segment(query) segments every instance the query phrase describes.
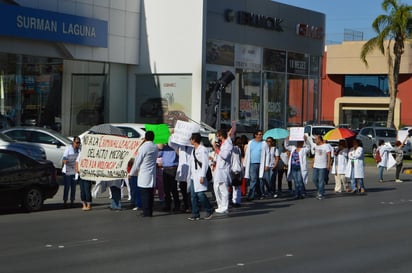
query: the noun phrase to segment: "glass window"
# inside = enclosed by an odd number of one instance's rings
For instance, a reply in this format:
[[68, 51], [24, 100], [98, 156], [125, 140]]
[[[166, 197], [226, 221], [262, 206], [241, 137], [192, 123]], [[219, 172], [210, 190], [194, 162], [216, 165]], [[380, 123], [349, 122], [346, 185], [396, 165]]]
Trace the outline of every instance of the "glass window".
[[84, 74], [80, 75], [72, 75], [72, 89], [70, 121], [70, 130], [72, 135], [76, 135], [89, 129], [91, 126], [104, 123], [104, 92], [106, 89], [106, 75], [93, 75]]
[[0, 89], [1, 95], [0, 114], [4, 116], [10, 120], [12, 124], [17, 124], [43, 126], [57, 130], [61, 130], [61, 100], [62, 78], [62, 61], [59, 59], [10, 54], [0, 53]]
[[346, 75], [344, 78], [344, 96], [357, 96], [380, 97], [388, 97], [389, 95], [388, 81], [387, 76], [377, 75]]
[[16, 170], [20, 169], [20, 161], [15, 155], [6, 153], [0, 153], [0, 171], [5, 171]]
[[285, 74], [273, 73], [264, 73], [264, 96], [264, 109], [263, 113], [265, 122], [267, 119], [267, 128], [284, 128], [285, 126], [286, 115], [285, 90], [286, 83], [285, 80]]
[[251, 72], [242, 70], [238, 70], [237, 74], [239, 93], [239, 122], [237, 125], [237, 132], [253, 132], [260, 128], [260, 116], [261, 112], [260, 105], [261, 98], [260, 96], [261, 76], [261, 72]]

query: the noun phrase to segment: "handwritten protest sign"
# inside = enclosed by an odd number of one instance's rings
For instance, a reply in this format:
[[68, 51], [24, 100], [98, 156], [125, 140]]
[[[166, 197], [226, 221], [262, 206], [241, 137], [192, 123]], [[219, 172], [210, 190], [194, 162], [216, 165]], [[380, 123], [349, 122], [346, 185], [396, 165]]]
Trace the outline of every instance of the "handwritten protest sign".
[[289, 141], [304, 141], [304, 127], [291, 127], [290, 130]]
[[90, 134], [86, 134], [83, 139], [82, 148], [80, 155], [79, 166], [80, 178], [87, 180], [98, 181], [113, 180], [125, 178], [128, 176], [127, 169], [127, 165], [130, 159], [136, 156], [141, 140], [139, 139], [108, 135]]
[[170, 141], [180, 145], [191, 146], [190, 140], [192, 133], [199, 132], [200, 130], [200, 125], [192, 123], [179, 120], [177, 120], [174, 130], [174, 132], [171, 136]]
[[158, 144], [163, 144], [168, 143], [169, 138], [170, 136], [170, 132], [169, 128], [167, 124], [145, 124], [145, 127], [146, 131], [153, 131], [155, 136], [153, 143]]

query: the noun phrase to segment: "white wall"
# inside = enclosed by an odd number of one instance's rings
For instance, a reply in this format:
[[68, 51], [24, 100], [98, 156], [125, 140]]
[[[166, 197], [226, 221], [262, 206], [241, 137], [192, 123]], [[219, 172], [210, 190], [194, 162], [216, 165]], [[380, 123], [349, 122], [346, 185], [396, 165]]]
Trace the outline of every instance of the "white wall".
[[[205, 9], [203, 0], [143, 0], [141, 29], [140, 64], [138, 67], [132, 67], [129, 71], [129, 84], [131, 93], [136, 89], [136, 80], [135, 73], [146, 74], [157, 73], [161, 74], [174, 73], [172, 74], [188, 73], [192, 74], [192, 119], [200, 122], [201, 111], [202, 69], [202, 60], [204, 37], [204, 28], [205, 20], [204, 15]], [[134, 99], [131, 94], [130, 106], [129, 116], [134, 116], [133, 109]]]

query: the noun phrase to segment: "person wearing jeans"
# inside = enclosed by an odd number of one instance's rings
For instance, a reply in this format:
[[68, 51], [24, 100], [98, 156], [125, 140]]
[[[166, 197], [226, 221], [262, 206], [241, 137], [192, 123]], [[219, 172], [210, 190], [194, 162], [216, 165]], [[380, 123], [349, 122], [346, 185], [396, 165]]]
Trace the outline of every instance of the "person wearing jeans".
[[324, 197], [324, 189], [326, 181], [331, 165], [331, 151], [329, 145], [325, 143], [322, 136], [318, 135], [314, 137], [316, 145], [314, 150], [315, 150], [313, 162], [313, 181], [315, 185], [317, 190], [317, 194], [316, 198], [321, 201]]
[[76, 161], [79, 155], [80, 151], [80, 146], [81, 142], [79, 137], [75, 136], [73, 139], [72, 145], [68, 146], [65, 150], [63, 156], [63, 166], [62, 171], [64, 174], [64, 189], [63, 196], [64, 206], [67, 207], [68, 196], [70, 190], [70, 199], [71, 205], [73, 207], [76, 193], [76, 188], [77, 180], [75, 179], [76, 169]]
[[[284, 144], [285, 148], [291, 153], [288, 159], [287, 180], [289, 181], [293, 181], [295, 185], [295, 199], [302, 199], [306, 196], [304, 184], [307, 184], [308, 178], [307, 155], [310, 149], [308, 145], [304, 145], [304, 141], [297, 141], [297, 146], [289, 145], [286, 139]], [[304, 139], [306, 140], [306, 136]]]
[[353, 139], [353, 147], [349, 149], [348, 157], [348, 161], [345, 176], [350, 179], [351, 183], [351, 189], [348, 190], [349, 193], [356, 193], [359, 187], [361, 193], [365, 193], [365, 188], [363, 178], [364, 180], [364, 155], [363, 148], [359, 139]]
[[254, 133], [254, 139], [248, 142], [247, 148], [245, 154], [244, 167], [245, 165], [245, 178], [249, 179], [250, 184], [249, 187], [249, 192], [247, 198], [248, 200], [252, 200], [255, 198], [256, 192], [263, 197], [263, 194], [260, 189], [263, 181], [264, 172], [269, 170], [270, 154], [269, 148], [266, 142], [262, 141], [263, 135], [263, 130], [259, 130]]
[[191, 156], [189, 160], [191, 178], [189, 187], [190, 187], [192, 206], [192, 216], [187, 219], [193, 221], [200, 220], [200, 209], [197, 203], [200, 203], [202, 207], [207, 213], [205, 219], [212, 219], [213, 209], [205, 193], [208, 189], [208, 181], [206, 175], [209, 165], [208, 163], [209, 159], [208, 151], [201, 143], [201, 137], [200, 133], [193, 133], [190, 140], [193, 146], [193, 150]]

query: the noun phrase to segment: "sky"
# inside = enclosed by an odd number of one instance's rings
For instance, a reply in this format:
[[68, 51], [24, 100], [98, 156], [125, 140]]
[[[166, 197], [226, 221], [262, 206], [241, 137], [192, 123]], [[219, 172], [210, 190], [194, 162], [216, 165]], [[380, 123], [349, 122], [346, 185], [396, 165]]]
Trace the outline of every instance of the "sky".
[[[383, 0], [302, 0], [274, 0], [277, 2], [295, 6], [324, 13], [326, 16], [326, 44], [339, 43], [343, 41], [344, 33], [344, 29], [348, 29], [363, 32], [363, 40], [368, 40], [376, 35], [371, 26], [374, 19], [379, 15], [385, 13], [381, 6]], [[412, 0], [399, 0], [400, 4], [412, 5]]]

